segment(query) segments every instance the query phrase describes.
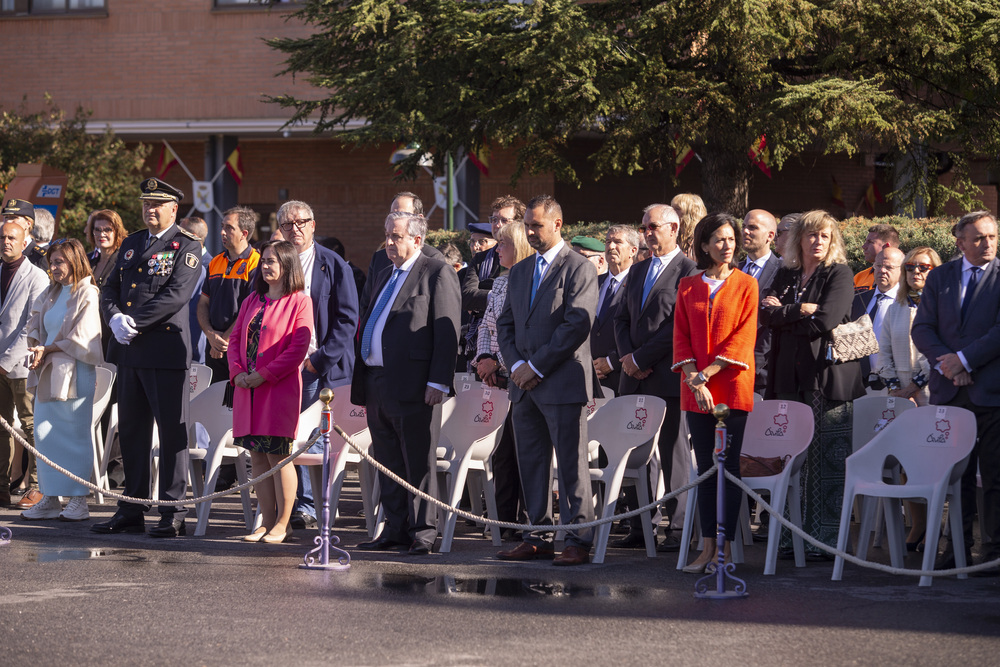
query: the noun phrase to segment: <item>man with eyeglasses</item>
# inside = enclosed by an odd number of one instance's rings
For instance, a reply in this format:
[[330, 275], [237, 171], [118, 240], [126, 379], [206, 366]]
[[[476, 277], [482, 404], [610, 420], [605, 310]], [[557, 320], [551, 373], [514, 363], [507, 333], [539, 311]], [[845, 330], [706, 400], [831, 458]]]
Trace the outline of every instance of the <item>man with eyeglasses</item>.
[[[690, 464], [689, 450], [686, 444], [678, 446], [682, 431], [680, 405], [680, 376], [673, 371], [673, 321], [679, 280], [696, 272], [696, 264], [682, 253], [676, 242], [680, 221], [677, 211], [665, 204], [652, 204], [644, 210], [641, 229], [653, 256], [633, 266], [624, 286], [625, 296], [616, 313], [615, 335], [622, 368], [619, 395], [645, 394], [663, 398], [668, 406], [658, 440], [664, 484], [668, 488], [676, 488], [686, 482]], [[680, 545], [678, 537], [672, 534], [672, 528], [682, 524], [684, 503], [681, 497], [667, 503], [663, 511], [671, 518], [664, 542], [657, 548], [661, 551], [679, 551]], [[632, 527], [632, 532], [640, 531], [636, 538], [642, 537], [637, 521]]]
[[[962, 256], [933, 269], [927, 276], [911, 332], [913, 342], [932, 367], [929, 384], [931, 404], [958, 406], [972, 411], [976, 417], [978, 440], [970, 456], [961, 481], [961, 494], [965, 563], [956, 563], [955, 546], [950, 542], [936, 561], [935, 570], [968, 564], [973, 542], [973, 523], [976, 512], [977, 467], [981, 477], [983, 500], [981, 547], [983, 552], [981, 563], [1000, 559], [1000, 323], [1000, 262], [997, 258], [998, 230], [995, 216], [987, 211], [977, 211], [964, 215], [952, 230]], [[999, 576], [1000, 569], [994, 567], [971, 576]]]
[[[184, 196], [180, 190], [155, 178], [148, 178], [140, 184], [145, 229], [131, 234], [121, 244], [115, 269], [109, 274], [101, 293], [101, 313], [115, 337], [108, 345], [107, 360], [117, 365], [119, 433], [124, 474], [124, 494], [136, 498], [150, 498], [150, 458], [154, 420], [159, 434], [159, 499], [184, 500], [187, 487], [188, 463], [187, 439], [188, 375], [191, 353], [189, 304], [202, 270], [200, 240], [176, 224], [179, 205]], [[109, 534], [145, 532], [144, 513], [152, 502], [139, 504], [121, 501], [112, 519], [91, 526], [93, 532]], [[170, 538], [185, 534], [185, 507], [159, 506], [160, 522], [148, 531], [151, 537]]]
[[[373, 253], [366, 275], [367, 277], [359, 303], [361, 313], [365, 312], [371, 300], [372, 280], [383, 270], [392, 264], [384, 247], [377, 250]], [[415, 193], [404, 191], [397, 194], [392, 201], [390, 207], [390, 213], [397, 212], [409, 213], [422, 216], [424, 212], [423, 202]], [[420, 247], [420, 252], [424, 255], [441, 261], [445, 261], [444, 257], [438, 249], [424, 242]]]
[[[881, 331], [885, 315], [889, 307], [896, 298], [902, 273], [905, 254], [897, 248], [886, 245], [876, 256], [872, 269], [875, 281], [875, 288], [856, 294], [852, 306], [852, 320], [856, 320], [867, 313], [872, 320], [874, 332], [878, 335]], [[878, 353], [861, 359], [863, 381], [869, 393], [884, 393], [885, 384], [878, 372]]]
[[[313, 300], [314, 326], [307, 355], [301, 370], [303, 385], [301, 408], [303, 410], [318, 400], [321, 389], [341, 387], [350, 383], [355, 363], [354, 340], [358, 324], [358, 298], [353, 273], [347, 262], [334, 252], [314, 242], [316, 223], [312, 208], [304, 202], [292, 200], [282, 204], [277, 213], [277, 224], [283, 238], [294, 246], [299, 255], [305, 281], [304, 291]], [[299, 479], [296, 505], [292, 515], [292, 527], [303, 528], [315, 524], [316, 514], [312, 491], [312, 480], [297, 467]], [[310, 451], [319, 451], [318, 441]]]

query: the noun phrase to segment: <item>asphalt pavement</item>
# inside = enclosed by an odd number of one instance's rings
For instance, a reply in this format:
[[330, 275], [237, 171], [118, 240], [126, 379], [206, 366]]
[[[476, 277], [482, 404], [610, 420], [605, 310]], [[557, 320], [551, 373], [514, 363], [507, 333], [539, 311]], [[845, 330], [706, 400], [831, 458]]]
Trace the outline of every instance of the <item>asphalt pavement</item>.
[[[749, 593], [744, 599], [700, 600], [693, 596], [698, 576], [678, 572], [676, 553], [647, 558], [643, 549], [609, 549], [605, 563], [563, 568], [541, 561], [520, 564], [497, 561], [491, 542], [461, 520], [452, 553], [412, 556], [391, 552], [363, 552], [352, 547], [366, 538], [356, 480], [349, 478], [335, 532], [353, 559], [346, 573], [299, 569], [317, 531], [296, 531], [290, 542], [278, 545], [244, 543], [240, 503], [232, 496], [215, 503], [206, 537], [189, 536], [163, 540], [141, 535], [106, 536], [91, 533], [88, 526], [113, 514], [114, 506], [91, 504], [92, 520], [80, 523], [23, 522], [15, 510], [0, 509], [0, 524], [13, 530], [12, 541], [0, 548], [0, 665], [249, 665], [281, 663], [291, 665], [635, 665], [770, 664], [989, 665], [1000, 652], [1000, 579], [937, 578], [931, 588], [918, 588], [916, 577], [895, 577], [847, 564], [842, 582], [831, 582], [832, 563], [808, 563], [804, 569], [779, 560], [777, 575], [763, 576], [764, 543], [746, 548], [747, 562], [736, 568]], [[888, 554], [873, 548], [870, 558], [887, 563]], [[910, 555], [906, 566], [919, 567], [919, 554]]]

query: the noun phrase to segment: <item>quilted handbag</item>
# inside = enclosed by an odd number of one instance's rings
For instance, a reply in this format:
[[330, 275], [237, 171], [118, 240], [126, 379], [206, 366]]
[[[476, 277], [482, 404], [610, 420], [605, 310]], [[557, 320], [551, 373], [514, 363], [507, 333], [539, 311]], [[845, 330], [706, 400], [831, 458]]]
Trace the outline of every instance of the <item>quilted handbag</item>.
[[827, 360], [836, 364], [856, 360], [878, 352], [879, 348], [877, 339], [869, 315], [864, 314], [855, 321], [839, 325], [831, 333], [831, 340], [828, 345]]

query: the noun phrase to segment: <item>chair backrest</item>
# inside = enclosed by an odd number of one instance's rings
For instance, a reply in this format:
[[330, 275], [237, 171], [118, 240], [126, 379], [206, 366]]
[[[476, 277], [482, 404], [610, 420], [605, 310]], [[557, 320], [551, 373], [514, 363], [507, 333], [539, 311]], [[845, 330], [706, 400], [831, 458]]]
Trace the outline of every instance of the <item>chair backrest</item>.
[[197, 436], [194, 428], [196, 423], [201, 423], [208, 435], [211, 442], [218, 443], [228, 438], [233, 425], [232, 409], [222, 405], [227, 383], [221, 382], [206, 388], [200, 393], [199, 400], [191, 402], [189, 409], [189, 418], [188, 422], [189, 434], [189, 444], [197, 443]]
[[754, 404], [753, 411], [749, 413], [742, 445], [742, 453], [746, 455], [769, 457], [784, 457], [789, 454], [793, 459], [806, 450], [812, 440], [815, 426], [812, 411], [809, 406], [798, 402], [775, 400], [764, 400]]
[[331, 411], [334, 422], [338, 425], [350, 436], [354, 436], [364, 432], [368, 429], [366, 406], [358, 406], [351, 403], [349, 397], [349, 392], [342, 392], [343, 399], [336, 397], [331, 404]]
[[483, 459], [491, 454], [496, 445], [496, 438], [490, 438], [503, 426], [510, 408], [509, 394], [506, 390], [489, 387], [481, 383], [477, 383], [473, 388], [459, 393], [451, 399], [453, 406], [442, 423], [438, 450], [445, 449], [443, 458], [455, 458], [463, 455], [468, 448], [475, 445], [474, 458]]
[[110, 401], [112, 386], [114, 382], [115, 375], [114, 371], [102, 365], [95, 366], [96, 380], [96, 387], [94, 401], [93, 413], [95, 422], [100, 420]]
[[853, 400], [853, 418], [852, 451], [856, 452], [869, 442], [873, 437], [901, 414], [917, 407], [912, 401], [906, 399], [886, 396], [873, 396], [869, 395]]
[[629, 455], [628, 468], [635, 468], [648, 462], [650, 458], [666, 412], [666, 405], [663, 399], [647, 395], [629, 395], [610, 399], [587, 421], [588, 441], [598, 443], [606, 452], [610, 466], [622, 458], [629, 449], [635, 448]]
[[313, 430], [320, 427], [320, 420], [322, 415], [323, 405], [321, 401], [317, 400], [300, 413], [293, 448], [299, 446], [308, 440]]
[[937, 484], [945, 476], [950, 484], [961, 476], [965, 466], [960, 464], [968, 457], [975, 443], [977, 435], [975, 414], [965, 409], [949, 406], [921, 406], [907, 412], [906, 418], [892, 421], [863, 447], [847, 458], [847, 474], [857, 476], [861, 479], [881, 480], [887, 457], [893, 457], [901, 464], [907, 475], [907, 484]]
[[189, 399], [193, 399], [197, 397], [210, 386], [213, 373], [212, 369], [207, 366], [202, 364], [192, 363], [190, 367], [189, 376]]
[[586, 405], [586, 414], [589, 420], [595, 412], [603, 406], [610, 400], [615, 397], [615, 392], [607, 387], [601, 386], [603, 393], [603, 397], [599, 398], [592, 398]]
[[480, 382], [474, 373], [456, 373], [454, 377], [454, 388], [456, 394], [472, 389], [474, 385], [478, 384]]

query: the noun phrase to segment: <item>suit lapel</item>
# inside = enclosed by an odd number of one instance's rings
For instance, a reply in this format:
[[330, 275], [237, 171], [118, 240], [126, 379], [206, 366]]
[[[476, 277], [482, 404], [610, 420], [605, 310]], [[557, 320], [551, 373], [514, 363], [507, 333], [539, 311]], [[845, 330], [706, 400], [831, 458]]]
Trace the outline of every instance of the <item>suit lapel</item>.
[[[997, 273], [996, 267], [998, 260], [994, 259], [985, 266], [983, 273], [975, 288], [972, 297], [972, 302], [969, 307], [967, 319], [971, 319], [971, 314], [975, 312], [977, 307], [986, 294], [992, 291], [992, 282], [996, 279]], [[961, 270], [958, 278], [961, 282]]]
[[[648, 304], [654, 302], [654, 295], [667, 288], [673, 281], [679, 270], [679, 258], [682, 257], [682, 253], [677, 253], [661, 271], [650, 291], [645, 303], [641, 304], [640, 317], [644, 312]], [[643, 272], [641, 284], [645, 284], [646, 273]], [[640, 285], [639, 295], [640, 301], [642, 297], [642, 288]]]
[[[531, 282], [529, 279], [528, 288], [528, 297], [530, 305], [528, 313], [530, 316], [535, 306], [540, 300], [537, 295], [549, 287], [557, 274], [562, 271], [563, 266], [566, 257], [569, 252], [569, 246], [564, 244], [563, 248], [557, 254], [547, 269], [539, 284], [534, 302], [531, 302], [530, 286]], [[534, 270], [536, 270], [536, 266], [532, 266], [532, 280]]]
[[398, 292], [390, 308], [388, 318], [391, 318], [397, 311], [398, 307], [411, 297], [422, 276], [427, 267], [427, 258], [421, 253], [411, 268], [403, 278], [403, 283]]

